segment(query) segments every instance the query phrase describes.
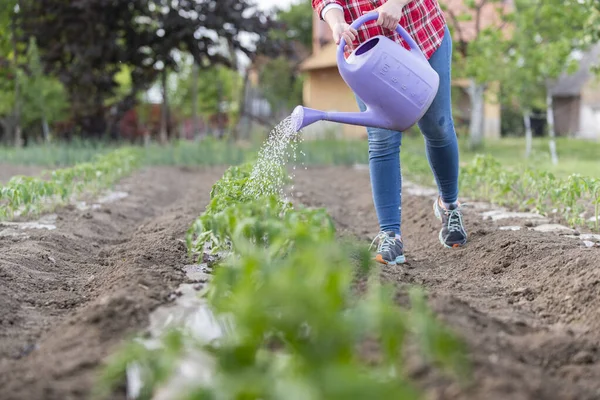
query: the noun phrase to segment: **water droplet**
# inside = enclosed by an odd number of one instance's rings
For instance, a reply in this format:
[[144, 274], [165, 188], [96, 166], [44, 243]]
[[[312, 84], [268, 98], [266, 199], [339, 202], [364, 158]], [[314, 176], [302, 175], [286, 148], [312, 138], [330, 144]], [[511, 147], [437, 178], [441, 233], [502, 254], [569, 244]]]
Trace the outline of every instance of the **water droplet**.
[[[257, 197], [277, 194], [283, 198], [284, 196], [283, 189], [285, 183], [283, 179], [284, 175], [281, 173], [281, 169], [286, 167], [291, 158], [294, 171], [297, 158], [297, 152], [298, 144], [301, 140], [300, 135], [296, 134], [294, 124], [291, 117], [287, 117], [276, 126], [270, 133], [266, 141], [261, 148], [258, 155], [258, 159], [254, 167], [248, 182], [244, 190], [245, 194], [252, 197]], [[292, 181], [295, 174], [287, 175]]]

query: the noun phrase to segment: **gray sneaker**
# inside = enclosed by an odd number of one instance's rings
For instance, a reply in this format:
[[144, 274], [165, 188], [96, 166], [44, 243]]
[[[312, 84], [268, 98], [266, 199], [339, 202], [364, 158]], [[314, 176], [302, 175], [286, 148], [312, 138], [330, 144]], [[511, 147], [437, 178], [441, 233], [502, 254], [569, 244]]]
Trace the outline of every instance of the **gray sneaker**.
[[441, 199], [438, 198], [434, 203], [433, 207], [436, 218], [442, 222], [442, 227], [439, 234], [439, 240], [446, 248], [456, 248], [464, 246], [467, 242], [467, 233], [463, 221], [460, 202], [447, 208], [441, 203]]
[[392, 265], [401, 264], [405, 262], [405, 258], [403, 248], [403, 244], [401, 240], [397, 239], [395, 234], [393, 231], [385, 232], [381, 231], [375, 238], [371, 244], [377, 243], [377, 252], [374, 260], [381, 264]]

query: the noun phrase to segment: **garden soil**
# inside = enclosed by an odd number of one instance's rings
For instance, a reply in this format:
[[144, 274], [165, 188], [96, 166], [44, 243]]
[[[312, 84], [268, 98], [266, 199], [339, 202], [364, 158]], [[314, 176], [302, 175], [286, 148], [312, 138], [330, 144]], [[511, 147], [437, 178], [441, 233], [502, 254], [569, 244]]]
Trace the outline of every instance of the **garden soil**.
[[57, 211], [57, 230], [26, 230], [26, 237], [12, 236], [0, 237], [0, 398], [4, 400], [63, 400], [88, 398], [100, 363], [123, 339], [147, 327], [149, 314], [155, 307], [168, 301], [170, 295], [185, 278], [181, 268], [186, 262], [186, 250], [183, 241], [186, 230], [207, 204], [211, 187], [223, 174], [223, 168], [197, 170], [173, 168], [152, 168], [143, 170], [124, 180], [118, 189], [129, 193], [128, 197], [112, 204], [104, 204], [98, 209], [81, 210], [71, 207]]
[[[27, 230], [28, 237], [0, 237], [0, 398], [4, 400], [87, 399], [99, 366], [124, 338], [147, 327], [149, 313], [159, 305], [168, 302], [178, 284], [184, 280], [185, 248], [181, 240], [191, 222], [205, 208], [212, 184], [221, 177], [224, 169], [147, 168], [122, 181], [121, 189], [131, 196], [96, 210], [59, 209], [56, 231]], [[471, 242], [464, 249], [446, 250], [438, 241], [439, 222], [433, 216], [431, 199], [405, 194], [403, 200], [403, 229], [408, 261], [403, 267], [381, 268], [384, 279], [398, 286], [398, 302], [406, 306], [405, 285], [412, 284], [424, 285], [431, 304], [442, 320], [466, 340], [474, 369], [475, 385], [460, 386], [421, 360], [410, 358], [409, 371], [432, 399], [514, 400], [527, 399], [600, 399], [600, 249], [583, 249], [578, 240], [529, 231], [500, 231], [496, 223], [483, 220], [476, 209], [466, 209], [466, 220]], [[350, 235], [369, 242], [378, 231], [367, 171], [343, 167], [327, 167], [295, 172], [294, 201], [327, 208], [342, 235]]]
[[[408, 305], [403, 290], [409, 284], [423, 285], [427, 291], [430, 303], [441, 319], [466, 340], [474, 373], [474, 385], [459, 386], [422, 362], [410, 362], [410, 372], [420, 383], [431, 399], [516, 400], [550, 399], [589, 400], [600, 398], [600, 248], [582, 248], [580, 241], [551, 234], [524, 230], [516, 231], [499, 230], [497, 224], [483, 219], [476, 209], [465, 207], [466, 225], [470, 233], [469, 245], [461, 249], [444, 249], [438, 239], [440, 224], [434, 217], [431, 198], [407, 195], [403, 195], [403, 234], [408, 262], [403, 267], [383, 267], [382, 274], [386, 280], [399, 286], [398, 302]], [[310, 206], [327, 207], [341, 234], [350, 234], [369, 242], [378, 230], [367, 171], [350, 168], [316, 168], [296, 172], [294, 200]]]

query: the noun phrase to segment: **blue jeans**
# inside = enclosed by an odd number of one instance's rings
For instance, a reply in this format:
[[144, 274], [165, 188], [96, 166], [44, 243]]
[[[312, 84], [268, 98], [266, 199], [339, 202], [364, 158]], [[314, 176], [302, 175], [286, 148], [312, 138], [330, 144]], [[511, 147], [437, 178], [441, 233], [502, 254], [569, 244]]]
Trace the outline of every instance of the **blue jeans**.
[[[451, 70], [452, 42], [448, 28], [446, 27], [444, 38], [440, 46], [429, 59], [429, 63], [438, 74], [440, 79], [438, 92], [430, 107], [418, 124], [425, 141], [427, 158], [436, 181], [441, 198], [446, 203], [456, 202], [458, 195], [459, 156], [457, 139], [452, 115], [451, 96]], [[400, 235], [402, 177], [400, 165], [400, 149], [402, 133], [378, 128], [367, 128], [369, 148], [369, 167], [373, 198], [381, 231], [393, 231]], [[365, 105], [357, 96], [357, 101], [361, 111], [367, 110]]]

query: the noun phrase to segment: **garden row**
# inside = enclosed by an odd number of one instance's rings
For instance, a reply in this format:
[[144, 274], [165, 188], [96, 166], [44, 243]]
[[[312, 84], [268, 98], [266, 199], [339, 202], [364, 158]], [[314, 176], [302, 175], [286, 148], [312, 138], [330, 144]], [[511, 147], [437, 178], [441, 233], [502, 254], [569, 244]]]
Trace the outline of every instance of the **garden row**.
[[[214, 379], [185, 393], [181, 398], [192, 399], [242, 398], [247, 399], [417, 399], [420, 393], [405, 374], [403, 351], [407, 342], [417, 343], [429, 361], [457, 374], [467, 371], [464, 347], [456, 337], [436, 320], [428, 308], [423, 294], [416, 288], [410, 289], [411, 309], [403, 309], [395, 304], [396, 289], [380, 282], [377, 269], [373, 269], [369, 249], [350, 241], [339, 241], [330, 218], [324, 209], [294, 208], [275, 193], [255, 199], [247, 196], [253, 190], [244, 190], [251, 183], [251, 164], [229, 168], [213, 187], [210, 201], [205, 211], [191, 226], [187, 235], [188, 250], [196, 258], [206, 258], [208, 253], [218, 252], [220, 256], [206, 294], [208, 302], [217, 318], [229, 321], [232, 332], [215, 343], [202, 343], [180, 332], [167, 334], [161, 348], [150, 350], [134, 344], [116, 356], [105, 372], [104, 386], [113, 389], [122, 383], [128, 365], [135, 363], [142, 372], [144, 398], [151, 398], [155, 388], [170, 377], [188, 342], [215, 358]], [[366, 342], [376, 345], [378, 362], [364, 352]], [[262, 192], [278, 193], [274, 187]], [[357, 281], [363, 289], [357, 294]]]
[[[573, 226], [585, 226], [600, 231], [600, 178], [574, 174], [562, 177], [542, 169], [523, 166], [510, 166], [488, 155], [477, 155], [461, 167], [460, 176], [461, 195], [475, 199], [495, 202], [500, 205], [525, 210], [535, 211], [548, 216], [560, 217]], [[18, 177], [0, 191], [0, 213], [6, 218], [21, 207], [30, 205], [36, 211], [42, 198], [58, 194], [64, 200], [87, 185], [105, 186], [127, 173], [135, 164], [158, 165], [236, 165], [254, 159], [256, 155], [256, 146], [252, 145], [246, 148], [210, 138], [198, 143], [175, 143], [167, 147], [155, 146], [144, 148], [117, 149], [110, 152], [100, 149], [104, 155], [68, 168], [55, 171], [49, 179]], [[318, 140], [301, 142], [296, 149], [302, 155], [295, 160], [306, 165], [349, 165], [368, 162], [366, 144], [361, 141]], [[403, 171], [408, 178], [430, 185], [434, 183], [421, 141], [412, 139], [404, 141], [402, 155]], [[40, 149], [34, 150], [36, 158], [41, 159], [63, 153], [84, 155], [90, 153], [90, 149], [84, 146], [82, 152], [54, 149], [50, 152], [39, 153]], [[95, 183], [94, 171], [99, 169], [102, 182]], [[61, 160], [48, 158], [48, 162], [52, 161], [62, 164]]]
[[140, 163], [140, 155], [136, 150], [128, 148], [122, 148], [101, 156], [97, 156], [93, 161], [80, 163], [70, 167], [45, 172], [39, 177], [15, 176], [7, 184], [0, 188], [0, 220], [12, 218], [16, 215], [24, 215], [37, 214], [72, 200], [72, 197], [83, 193], [94, 194], [109, 187], [131, 172]]
[[[525, 211], [537, 212], [546, 216], [561, 218], [573, 227], [586, 227], [600, 232], [600, 178], [572, 174], [564, 178], [544, 170], [523, 166], [513, 167], [505, 165], [491, 155], [476, 155], [472, 160], [461, 166], [459, 184], [461, 197], [468, 197], [476, 200], [489, 201], [499, 205]], [[404, 151], [402, 155], [403, 172], [408, 177], [422, 184], [432, 185], [434, 183], [429, 165], [423, 154], [418, 152]]]

